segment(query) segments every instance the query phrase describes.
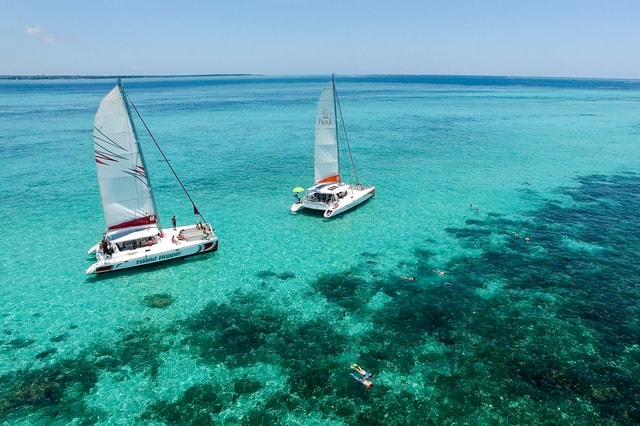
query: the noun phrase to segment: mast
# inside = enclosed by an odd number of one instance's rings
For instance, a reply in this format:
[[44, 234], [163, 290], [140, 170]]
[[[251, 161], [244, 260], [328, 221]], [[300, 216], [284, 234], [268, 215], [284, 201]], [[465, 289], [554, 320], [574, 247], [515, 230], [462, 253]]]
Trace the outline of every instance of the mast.
[[[136, 143], [138, 146], [138, 154], [139, 154], [141, 163], [145, 171], [148, 170], [145, 160], [144, 156], [143, 151], [140, 146], [140, 143], [135, 124], [132, 117], [129, 105], [130, 101], [125, 92], [123, 86], [122, 82], [120, 78], [118, 78], [117, 85], [120, 91], [131, 125], [133, 133]], [[145, 172], [149, 190], [150, 195], [153, 205], [154, 210], [156, 213], [156, 217], [155, 219], [157, 227], [162, 230], [160, 219], [158, 212], [159, 212], [156, 202], [154, 193], [153, 188], [149, 174]]]
[[[338, 157], [337, 155], [338, 172], [340, 177], [340, 181], [342, 181], [340, 170], [340, 164], [339, 145], [340, 143], [338, 127], [337, 123], [338, 113], [339, 104], [337, 95], [337, 91], [335, 85], [335, 73], [332, 73], [332, 81], [331, 79], [333, 96], [334, 108], [334, 120], [336, 121], [335, 132], [336, 142], [338, 145]], [[342, 116], [341, 111], [340, 114]]]

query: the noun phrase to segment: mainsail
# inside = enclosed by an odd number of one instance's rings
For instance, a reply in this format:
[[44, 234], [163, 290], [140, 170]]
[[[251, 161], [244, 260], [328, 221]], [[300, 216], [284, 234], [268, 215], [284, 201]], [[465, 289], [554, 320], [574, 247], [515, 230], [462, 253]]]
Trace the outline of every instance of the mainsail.
[[315, 167], [315, 183], [330, 182], [340, 182], [340, 175], [338, 153], [338, 144], [336, 116], [336, 106], [334, 82], [332, 78], [330, 83], [324, 89], [319, 99], [316, 113], [315, 136], [315, 149], [314, 153]]
[[98, 178], [101, 194], [106, 225], [108, 230], [153, 224], [157, 222], [157, 211], [145, 165], [134, 126], [131, 119], [127, 102], [119, 81], [116, 86], [101, 102], [95, 117], [93, 135]]

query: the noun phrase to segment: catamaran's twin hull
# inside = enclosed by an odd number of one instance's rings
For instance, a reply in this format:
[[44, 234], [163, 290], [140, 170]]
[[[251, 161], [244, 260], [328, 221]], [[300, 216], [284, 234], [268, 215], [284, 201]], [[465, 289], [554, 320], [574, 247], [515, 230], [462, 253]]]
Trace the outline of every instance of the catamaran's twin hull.
[[324, 211], [324, 218], [331, 218], [347, 211], [363, 203], [375, 195], [375, 187], [371, 186], [363, 186], [349, 185], [346, 196], [337, 200], [327, 202], [313, 201], [309, 195], [305, 196], [300, 202], [296, 203], [291, 206], [291, 211], [295, 213], [303, 208], [315, 210]]
[[329, 218], [338, 215], [351, 209], [363, 203], [375, 195], [375, 187], [359, 187], [361, 188], [353, 191], [353, 198], [349, 199], [346, 197], [339, 202], [335, 203], [326, 210], [325, 209], [324, 216], [325, 218]]
[[159, 243], [152, 246], [115, 253], [111, 255], [107, 255], [100, 252], [96, 255], [98, 261], [86, 270], [87, 274], [96, 274], [121, 270], [190, 256], [210, 252], [218, 251], [218, 239], [214, 236], [206, 240], [194, 241], [179, 241], [176, 243], [172, 242], [172, 237], [165, 235]]

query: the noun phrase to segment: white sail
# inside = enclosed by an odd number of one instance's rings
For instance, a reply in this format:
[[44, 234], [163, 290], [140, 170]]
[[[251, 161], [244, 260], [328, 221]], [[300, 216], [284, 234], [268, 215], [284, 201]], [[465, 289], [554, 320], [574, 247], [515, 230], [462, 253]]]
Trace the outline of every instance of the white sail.
[[108, 230], [125, 228], [156, 223], [157, 215], [154, 201], [135, 129], [131, 120], [125, 97], [119, 82], [102, 100], [95, 117], [93, 135], [97, 173], [101, 194], [106, 225]]
[[314, 154], [315, 166], [315, 183], [328, 182], [340, 182], [340, 175], [338, 155], [338, 147], [334, 82], [332, 80], [324, 89], [319, 99], [316, 113], [315, 136], [315, 150]]

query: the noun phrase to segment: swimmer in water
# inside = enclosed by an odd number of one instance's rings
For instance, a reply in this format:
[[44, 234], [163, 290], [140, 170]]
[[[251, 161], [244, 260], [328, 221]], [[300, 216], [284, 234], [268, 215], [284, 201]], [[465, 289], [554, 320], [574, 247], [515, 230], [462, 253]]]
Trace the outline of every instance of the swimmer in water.
[[366, 371], [361, 367], [357, 364], [353, 363], [350, 367], [359, 373], [363, 378], [368, 379], [372, 378], [372, 374]]
[[369, 380], [365, 378], [361, 378], [352, 373], [349, 374], [357, 381], [367, 388], [369, 388], [373, 387], [373, 383]]

